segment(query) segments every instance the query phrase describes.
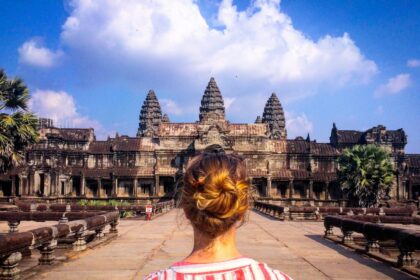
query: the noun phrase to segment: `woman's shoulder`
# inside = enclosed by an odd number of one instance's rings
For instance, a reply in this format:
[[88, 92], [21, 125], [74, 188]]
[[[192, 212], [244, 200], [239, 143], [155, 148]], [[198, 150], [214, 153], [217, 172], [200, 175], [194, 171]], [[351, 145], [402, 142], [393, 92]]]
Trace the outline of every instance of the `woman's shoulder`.
[[266, 264], [250, 258], [239, 258], [233, 260], [215, 263], [199, 264], [194, 264], [183, 262], [177, 262], [168, 268], [152, 273], [143, 279], [145, 280], [170, 279], [179, 279], [180, 276], [188, 276], [200, 274], [203, 275], [227, 275], [236, 276], [236, 279], [242, 279], [246, 280], [250, 279], [267, 280], [293, 280], [289, 276], [279, 270], [273, 269]]

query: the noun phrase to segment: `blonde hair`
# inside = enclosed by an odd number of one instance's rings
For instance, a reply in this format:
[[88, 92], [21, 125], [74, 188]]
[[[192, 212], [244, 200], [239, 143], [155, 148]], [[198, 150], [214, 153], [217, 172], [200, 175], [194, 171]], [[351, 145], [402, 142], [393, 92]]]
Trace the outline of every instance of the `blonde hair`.
[[184, 175], [184, 186], [181, 198], [181, 205], [187, 217], [196, 229], [211, 237], [217, 236], [227, 231], [238, 221], [242, 220], [249, 206], [249, 181], [246, 172], [245, 160], [235, 155], [215, 154], [202, 154], [192, 159]]

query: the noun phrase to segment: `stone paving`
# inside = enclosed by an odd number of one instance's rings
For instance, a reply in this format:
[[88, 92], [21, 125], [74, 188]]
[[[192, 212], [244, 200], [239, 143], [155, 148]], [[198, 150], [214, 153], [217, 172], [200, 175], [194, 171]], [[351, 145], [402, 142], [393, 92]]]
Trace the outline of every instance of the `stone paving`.
[[[296, 280], [305, 279], [416, 279], [385, 264], [365, 257], [322, 238], [323, 228], [322, 222], [282, 222], [251, 212], [247, 223], [238, 230], [238, 245], [241, 252], [246, 255], [267, 263], [272, 267], [284, 271]], [[188, 223], [179, 210], [173, 210], [169, 213], [157, 218], [150, 222], [142, 221], [122, 220], [119, 227], [119, 237], [109, 244], [84, 252], [75, 259], [54, 267], [50, 270], [38, 275], [35, 279], [75, 279], [79, 280], [88, 279], [141, 279], [150, 272], [169, 266], [173, 262], [180, 260], [189, 253], [192, 247], [192, 231]]]

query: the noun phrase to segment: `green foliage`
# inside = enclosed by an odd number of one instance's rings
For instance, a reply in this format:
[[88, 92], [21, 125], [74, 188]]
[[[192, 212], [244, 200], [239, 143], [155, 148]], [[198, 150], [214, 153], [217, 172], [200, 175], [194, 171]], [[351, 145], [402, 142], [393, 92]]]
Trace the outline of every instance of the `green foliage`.
[[393, 167], [389, 153], [384, 149], [378, 146], [372, 144], [370, 145], [357, 145], [351, 148], [345, 149], [338, 160], [338, 180], [344, 192], [348, 194], [349, 199], [356, 202], [360, 207], [372, 207], [377, 205], [378, 201], [388, 195], [392, 183], [394, 179], [394, 172]]
[[136, 216], [135, 215], [133, 211], [121, 211], [120, 214], [120, 218], [124, 218]]
[[27, 111], [28, 103], [30, 96], [27, 88], [21, 79], [8, 79], [4, 71], [0, 69], [0, 172], [3, 172], [12, 167], [19, 165], [24, 157], [24, 149], [29, 145], [36, 142], [38, 138], [37, 125], [38, 121], [35, 115]]
[[130, 206], [130, 203], [125, 201], [111, 200], [92, 200], [82, 199], [77, 202], [78, 205], [85, 206], [126, 206]]
[[[82, 199], [77, 202], [78, 205], [85, 206], [112, 206], [116, 207], [123, 206], [128, 206], [132, 205], [130, 203], [125, 201], [111, 200], [92, 200]], [[132, 217], [136, 215], [134, 211], [127, 210], [129, 211], [124, 210], [120, 210], [120, 218]]]

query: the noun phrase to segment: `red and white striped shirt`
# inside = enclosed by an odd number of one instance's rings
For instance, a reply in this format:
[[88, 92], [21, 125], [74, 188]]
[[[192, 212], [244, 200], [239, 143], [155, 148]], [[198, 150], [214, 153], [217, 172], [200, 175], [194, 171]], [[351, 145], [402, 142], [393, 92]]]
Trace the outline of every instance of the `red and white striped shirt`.
[[292, 280], [289, 276], [277, 270], [272, 269], [263, 263], [260, 263], [250, 258], [243, 257], [222, 262], [203, 264], [195, 264], [184, 262], [177, 262], [167, 269], [152, 273], [143, 280]]

